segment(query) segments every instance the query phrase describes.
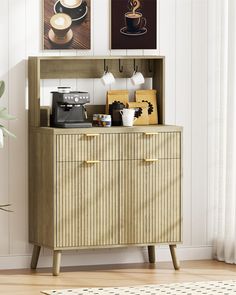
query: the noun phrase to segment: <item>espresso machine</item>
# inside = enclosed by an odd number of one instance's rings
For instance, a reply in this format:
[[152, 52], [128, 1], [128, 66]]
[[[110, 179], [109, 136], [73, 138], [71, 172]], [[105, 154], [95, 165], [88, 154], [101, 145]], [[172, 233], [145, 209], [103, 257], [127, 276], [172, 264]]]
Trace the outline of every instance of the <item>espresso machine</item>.
[[90, 97], [88, 92], [73, 91], [65, 92], [60, 91], [56, 92], [52, 92], [52, 106], [51, 125], [52, 127], [69, 128], [85, 128], [92, 127], [92, 123], [88, 122], [87, 117], [87, 113], [84, 105], [90, 102]]

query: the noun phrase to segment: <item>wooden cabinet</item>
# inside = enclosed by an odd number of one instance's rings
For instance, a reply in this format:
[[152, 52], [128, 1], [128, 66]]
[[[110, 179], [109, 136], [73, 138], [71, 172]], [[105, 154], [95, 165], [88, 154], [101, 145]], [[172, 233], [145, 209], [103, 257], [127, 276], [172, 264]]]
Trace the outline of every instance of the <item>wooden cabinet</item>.
[[[182, 128], [174, 126], [165, 126], [164, 114], [164, 57], [105, 57], [110, 71], [118, 78], [129, 78], [133, 72], [134, 59], [145, 77], [151, 78], [153, 88], [157, 90], [157, 102], [159, 121], [162, 125], [127, 127], [95, 128], [83, 129], [59, 129], [47, 127], [41, 127], [40, 110], [40, 92], [41, 79], [99, 78], [103, 74], [104, 57], [36, 57], [29, 58], [29, 240], [34, 246], [31, 264], [31, 268], [36, 269], [41, 246], [53, 249], [53, 274], [58, 276], [60, 269], [61, 250], [65, 250], [108, 247], [137, 246], [148, 246], [149, 262], [155, 262], [155, 244], [169, 244], [175, 269], [180, 268], [175, 253], [175, 245], [182, 242], [182, 205], [181, 201], [182, 155]], [[119, 72], [119, 63], [120, 59], [124, 70]]]
[[35, 142], [32, 152], [33, 162], [30, 196], [31, 213], [30, 232], [30, 240], [35, 246], [32, 264], [35, 268], [40, 246], [45, 246], [54, 250], [54, 274], [59, 274], [59, 259], [62, 250], [103, 247], [136, 246], [149, 245], [150, 261], [154, 261], [154, 245], [161, 243], [170, 244], [175, 255], [173, 247], [182, 240], [181, 219], [181, 128], [168, 126], [94, 128], [88, 129], [67, 129], [39, 128], [32, 131], [31, 139]]
[[56, 145], [57, 157], [56, 166], [57, 172], [55, 180], [57, 184], [56, 205], [56, 247], [72, 247], [124, 245], [135, 244], [148, 244], [176, 242], [181, 241], [181, 210], [180, 206], [181, 198], [180, 184], [181, 178], [180, 152], [181, 148], [180, 142], [181, 132], [164, 132], [158, 133], [134, 132], [132, 133], [96, 133], [69, 135], [56, 135]]

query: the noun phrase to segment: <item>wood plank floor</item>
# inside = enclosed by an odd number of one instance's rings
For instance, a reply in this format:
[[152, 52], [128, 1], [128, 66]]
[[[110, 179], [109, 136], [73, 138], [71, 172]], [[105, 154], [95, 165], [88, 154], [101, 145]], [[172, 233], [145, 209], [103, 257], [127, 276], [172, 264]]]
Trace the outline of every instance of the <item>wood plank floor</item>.
[[169, 283], [180, 282], [219, 280], [225, 280], [236, 279], [236, 265], [229, 265], [221, 262], [211, 261], [186, 261], [181, 263], [181, 269], [178, 271], [174, 271], [171, 263], [159, 263], [155, 265], [145, 264], [114, 265], [104, 266], [95, 266], [71, 268], [63, 268], [60, 276], [54, 278], [51, 274], [51, 269], [40, 269], [36, 271], [26, 270], [12, 270], [0, 271], [0, 294], [9, 295], [7, 294], [22, 295], [39, 295], [41, 290], [86, 287], [96, 287], [105, 286], [109, 287], [116, 286], [127, 286], [149, 284]]

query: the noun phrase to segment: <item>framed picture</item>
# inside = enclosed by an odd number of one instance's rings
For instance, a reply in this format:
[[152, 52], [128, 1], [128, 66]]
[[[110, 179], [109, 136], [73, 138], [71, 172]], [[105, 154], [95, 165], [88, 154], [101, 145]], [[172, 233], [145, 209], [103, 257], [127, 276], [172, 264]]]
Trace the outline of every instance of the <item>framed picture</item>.
[[157, 31], [156, 24], [157, 26], [156, 15], [156, 0], [111, 0], [111, 49], [156, 49], [156, 39]]
[[90, 0], [44, 0], [44, 39], [43, 37], [44, 43], [43, 47], [48, 50], [53, 49], [90, 49]]

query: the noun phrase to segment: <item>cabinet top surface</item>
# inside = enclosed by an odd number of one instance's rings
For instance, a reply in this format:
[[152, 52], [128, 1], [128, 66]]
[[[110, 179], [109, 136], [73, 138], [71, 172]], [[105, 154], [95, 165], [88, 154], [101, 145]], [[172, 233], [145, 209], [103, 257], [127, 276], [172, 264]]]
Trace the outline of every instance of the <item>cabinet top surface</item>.
[[67, 129], [61, 128], [41, 127], [33, 129], [44, 133], [46, 133], [54, 135], [67, 134], [78, 134], [109, 133], [127, 133], [144, 132], [148, 132], [152, 133], [159, 132], [181, 132], [183, 128], [179, 126], [163, 125], [150, 125], [146, 126], [141, 126], [125, 127], [121, 126], [105, 128], [105, 127], [80, 128]]
[[29, 59], [46, 60], [100, 60], [107, 59], [105, 60], [114, 59], [124, 59], [122, 60], [129, 59], [163, 59], [166, 57], [162, 56], [154, 56], [150, 55], [152, 56], [30, 56]]

